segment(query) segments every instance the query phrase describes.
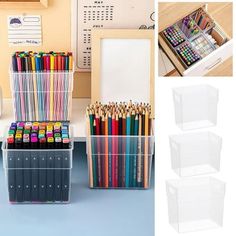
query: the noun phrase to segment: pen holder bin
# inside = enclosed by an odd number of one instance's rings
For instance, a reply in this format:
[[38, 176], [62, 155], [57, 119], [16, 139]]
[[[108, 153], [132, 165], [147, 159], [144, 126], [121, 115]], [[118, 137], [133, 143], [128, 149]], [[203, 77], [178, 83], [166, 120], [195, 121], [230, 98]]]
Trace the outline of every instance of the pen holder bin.
[[206, 85], [197, 85], [195, 86], [191, 86], [175, 88], [173, 90], [173, 95], [175, 111], [175, 119], [177, 126], [183, 130], [188, 130], [202, 128], [206, 127], [215, 126], [217, 122], [217, 114], [218, 94], [218, 90], [212, 86]]
[[209, 132], [201, 132], [199, 133], [191, 133], [187, 134], [175, 135], [170, 136], [169, 141], [170, 139], [171, 159], [172, 169], [181, 177], [212, 173], [216, 172], [220, 170], [220, 156], [222, 143], [222, 139], [218, 136], [213, 133]]
[[11, 83], [11, 87], [13, 99], [13, 108], [15, 116], [15, 121], [69, 121], [71, 116], [72, 102], [73, 80], [73, 71], [49, 72], [16, 72], [10, 71]]
[[90, 188], [104, 188], [121, 189], [119, 188], [128, 189], [147, 189], [150, 187], [150, 183], [152, 159], [154, 152], [154, 136], [89, 136], [87, 139], [87, 157], [88, 161], [89, 183]]
[[9, 203], [68, 203], [70, 198], [71, 184], [71, 175], [73, 152], [73, 142], [71, 141], [69, 149], [7, 149], [7, 145], [5, 140], [2, 145], [3, 163], [8, 189]]
[[201, 230], [222, 226], [223, 222], [224, 197], [225, 195], [225, 183], [214, 178], [210, 177], [202, 177], [200, 178], [187, 178], [179, 180], [170, 180], [166, 182], [167, 196], [168, 200], [169, 222], [179, 233]]

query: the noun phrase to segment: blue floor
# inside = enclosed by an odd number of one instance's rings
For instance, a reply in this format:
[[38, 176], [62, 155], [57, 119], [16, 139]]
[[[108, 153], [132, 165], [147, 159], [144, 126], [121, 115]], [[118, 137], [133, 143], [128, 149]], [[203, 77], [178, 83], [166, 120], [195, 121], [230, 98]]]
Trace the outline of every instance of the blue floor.
[[2, 160], [0, 166], [0, 236], [10, 236], [14, 235], [21, 236], [29, 236], [27, 235], [39, 236], [96, 236], [154, 236], [154, 198], [153, 175], [152, 176], [152, 186], [150, 190], [92, 190], [88, 188], [88, 181], [87, 164], [85, 152], [85, 143], [78, 143], [75, 145], [72, 178], [72, 185], [71, 200], [70, 204], [56, 205], [12, 205], [8, 203], [7, 196], [4, 173], [2, 167]]

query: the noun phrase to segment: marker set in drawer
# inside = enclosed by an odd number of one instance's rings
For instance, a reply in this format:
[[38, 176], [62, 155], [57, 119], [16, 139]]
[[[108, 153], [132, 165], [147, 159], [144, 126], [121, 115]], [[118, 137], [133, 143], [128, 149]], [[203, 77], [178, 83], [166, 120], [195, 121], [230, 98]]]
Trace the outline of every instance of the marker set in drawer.
[[161, 34], [163, 38], [167, 41], [170, 47], [175, 53], [178, 57], [183, 65], [187, 68], [191, 66], [215, 50], [217, 45], [212, 42], [209, 32], [215, 25], [213, 21], [203, 9], [199, 9], [190, 15], [185, 17], [178, 22], [164, 30]]

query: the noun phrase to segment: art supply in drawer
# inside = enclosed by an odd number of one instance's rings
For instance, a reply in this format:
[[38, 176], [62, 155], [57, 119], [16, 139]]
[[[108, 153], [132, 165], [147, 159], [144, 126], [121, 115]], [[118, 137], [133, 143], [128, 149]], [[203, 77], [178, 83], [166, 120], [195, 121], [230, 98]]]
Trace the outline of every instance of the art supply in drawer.
[[194, 50], [193, 49], [188, 43], [183, 43], [185, 44], [180, 45], [176, 50], [178, 54], [181, 58], [185, 64], [185, 65], [189, 67], [190, 66], [194, 64], [196, 62], [201, 59], [200, 55]]
[[212, 44], [202, 35], [199, 36], [191, 41], [191, 45], [195, 48], [202, 58], [208, 55], [215, 50]]
[[95, 188], [148, 188], [150, 185], [150, 178], [151, 164], [153, 152], [153, 146], [154, 140], [152, 134], [152, 128], [151, 109], [150, 105], [143, 103], [137, 104], [131, 103], [114, 103], [104, 104], [96, 103], [87, 107], [87, 126], [88, 130], [87, 149], [89, 167], [90, 187]]
[[210, 28], [212, 25], [213, 27], [214, 22], [213, 21], [209, 16], [203, 9], [200, 9], [192, 16], [198, 26], [203, 30]]
[[174, 48], [175, 47], [179, 45], [185, 41], [185, 39], [182, 33], [178, 27], [177, 25], [174, 25], [167, 28], [167, 29], [163, 31], [163, 33], [167, 39], [171, 44]]
[[69, 123], [53, 122], [48, 123], [30, 122], [18, 122], [16, 123], [12, 123], [8, 131], [6, 142], [3, 146], [3, 153], [4, 167], [8, 181], [9, 201], [13, 203], [30, 202], [34, 203], [67, 202], [69, 201], [70, 186], [70, 177], [72, 165], [72, 143], [69, 130]]
[[191, 17], [187, 16], [188, 17], [183, 18], [181, 25], [181, 29], [186, 36], [186, 37], [190, 38], [195, 35], [199, 33], [199, 30], [193, 19]]
[[219, 46], [216, 41], [212, 36], [213, 35], [211, 35], [207, 33], [205, 34], [209, 41], [217, 48], [219, 47]]

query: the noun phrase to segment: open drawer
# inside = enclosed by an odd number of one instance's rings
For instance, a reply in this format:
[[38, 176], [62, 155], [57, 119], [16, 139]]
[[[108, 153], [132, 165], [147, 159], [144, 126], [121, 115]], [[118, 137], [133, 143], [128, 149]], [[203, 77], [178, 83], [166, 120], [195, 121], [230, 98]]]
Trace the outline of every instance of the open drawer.
[[[159, 43], [164, 51], [182, 76], [202, 76], [208, 73], [227, 59], [232, 56], [233, 50], [233, 41], [207, 12], [207, 8], [205, 4], [200, 6], [196, 4], [188, 8], [192, 10], [188, 12], [187, 8], [180, 9], [180, 8], [175, 9], [175, 17], [168, 16], [170, 19], [163, 24], [159, 24]], [[166, 19], [160, 18], [162, 22]], [[172, 11], [174, 10], [174, 6], [172, 6]]]

